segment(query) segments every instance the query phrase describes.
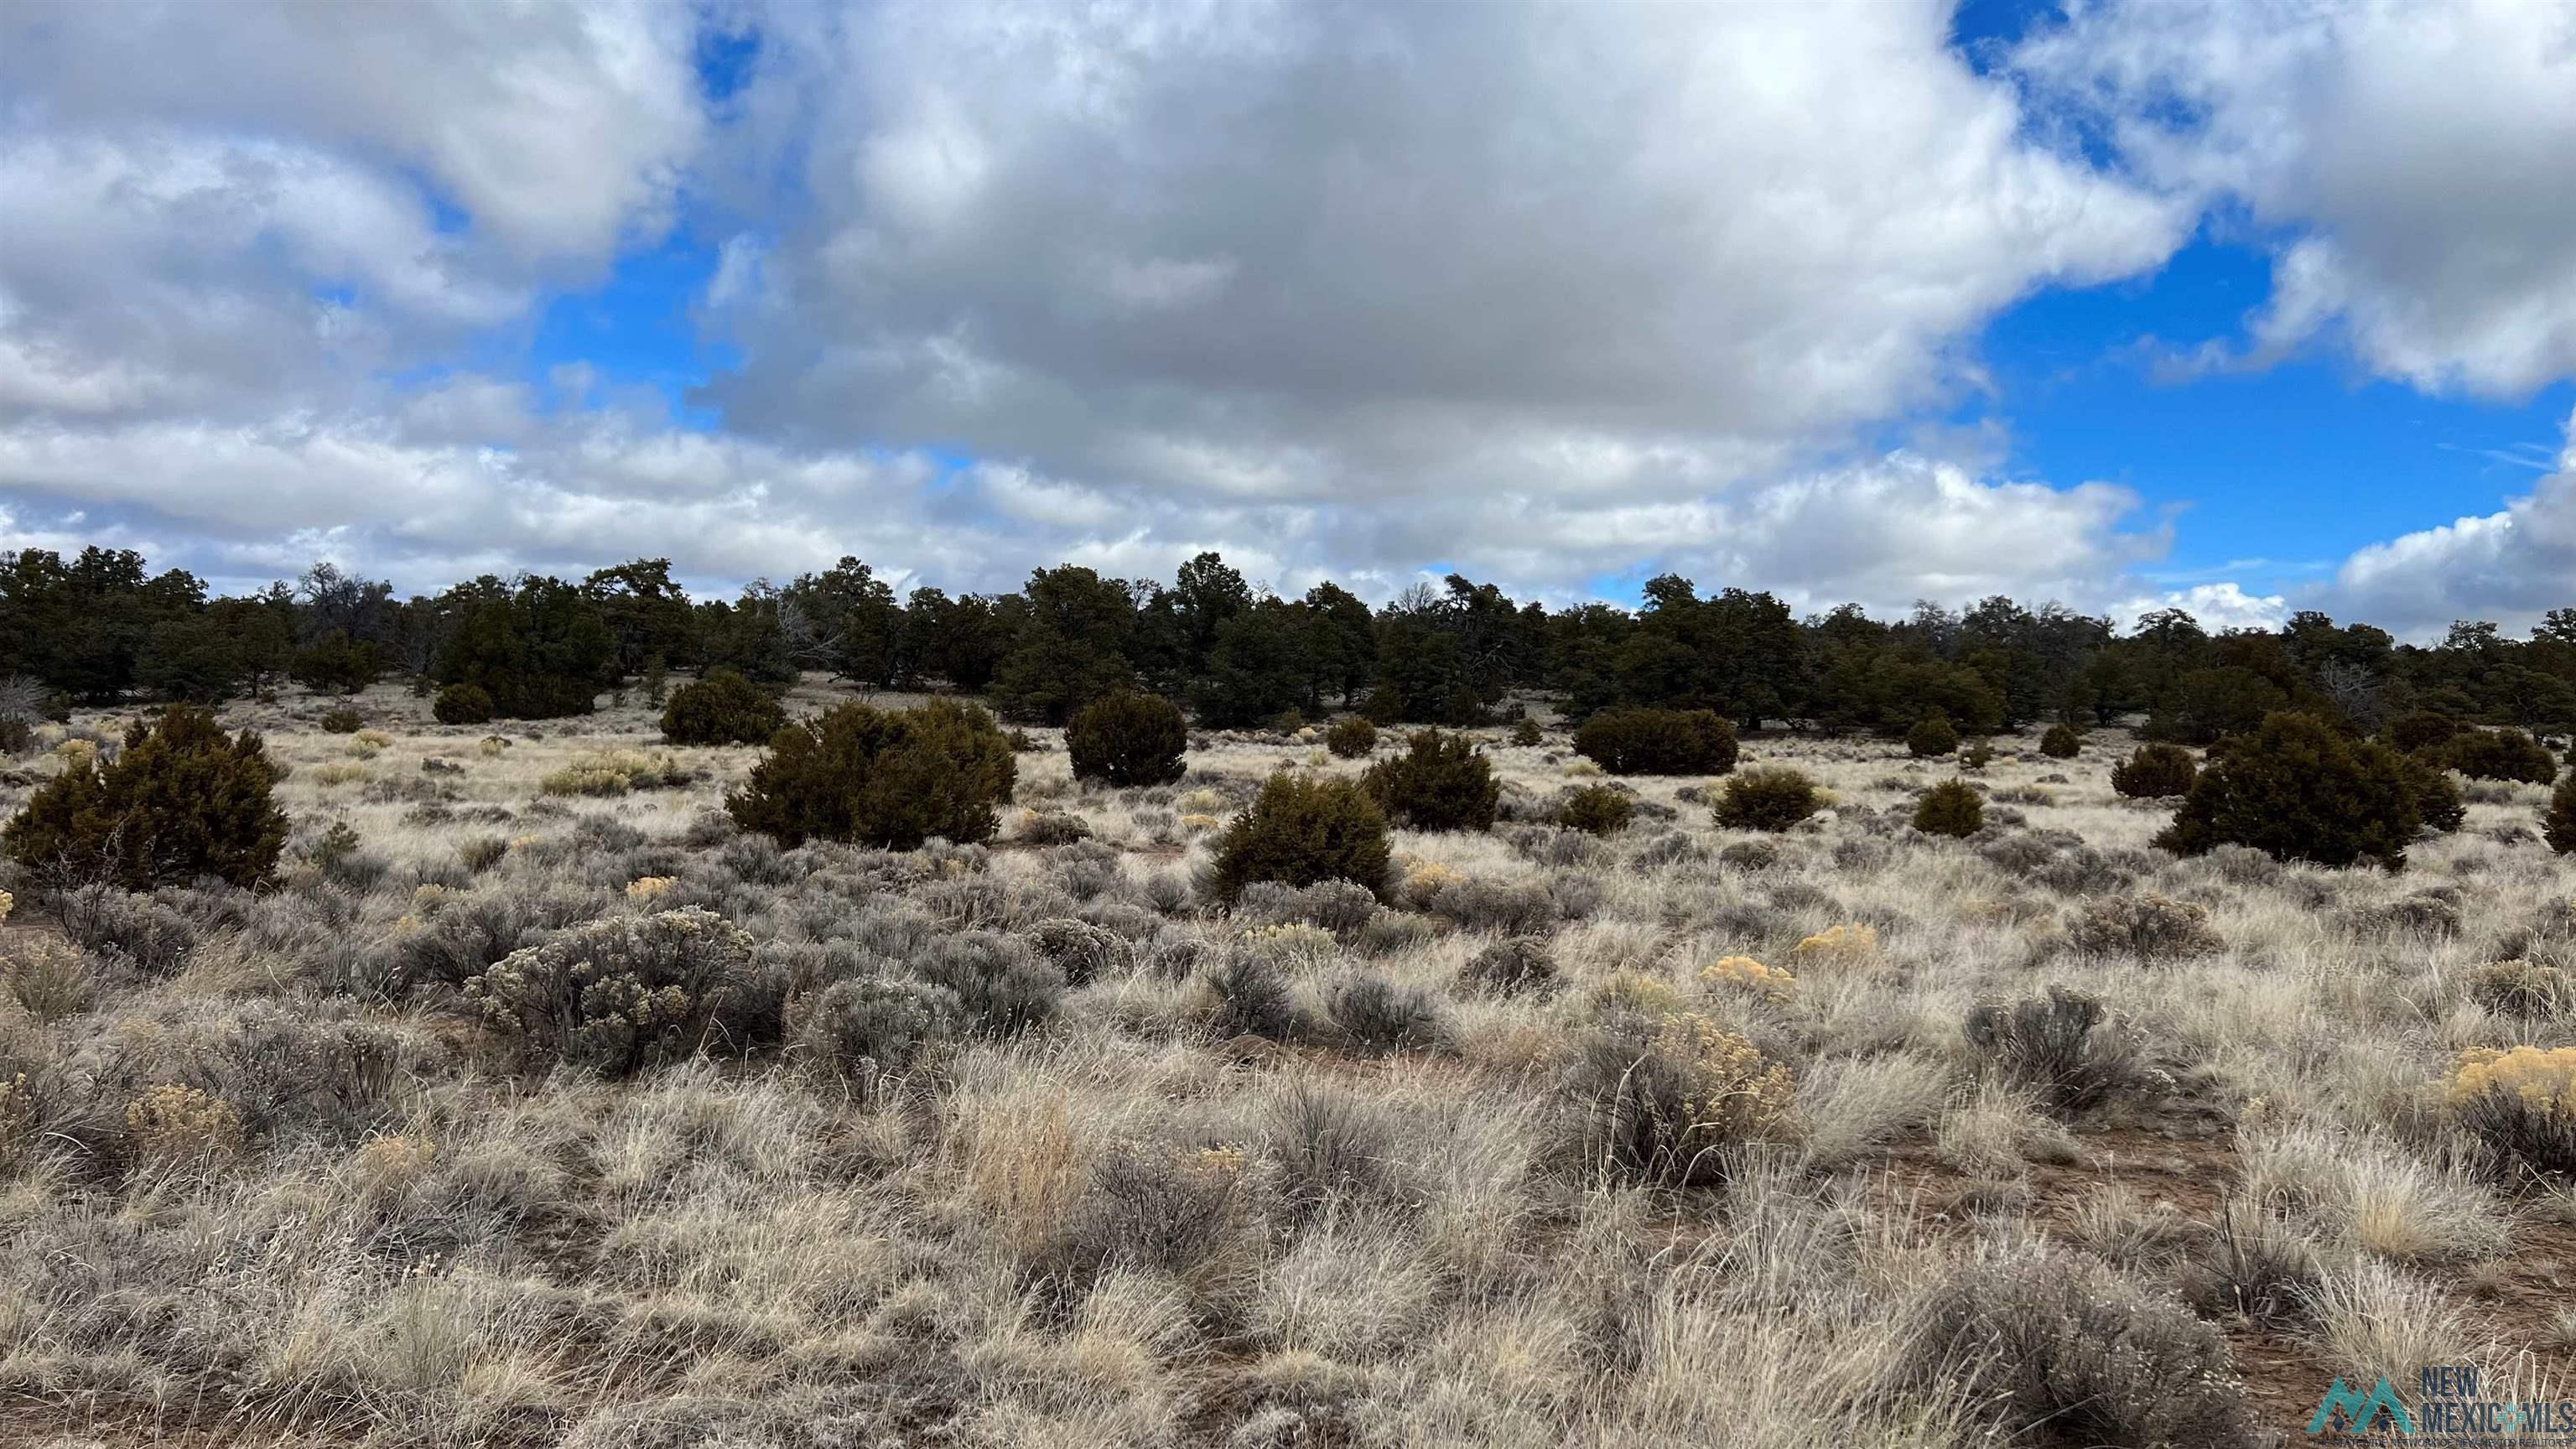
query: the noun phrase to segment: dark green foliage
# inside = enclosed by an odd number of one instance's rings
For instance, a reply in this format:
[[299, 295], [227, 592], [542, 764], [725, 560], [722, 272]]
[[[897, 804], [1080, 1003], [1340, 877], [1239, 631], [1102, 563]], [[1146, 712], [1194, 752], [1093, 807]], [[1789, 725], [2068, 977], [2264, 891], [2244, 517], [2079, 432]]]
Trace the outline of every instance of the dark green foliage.
[[435, 676], [442, 685], [474, 684], [486, 691], [496, 717], [520, 719], [550, 718], [590, 713], [613, 660], [615, 647], [598, 605], [574, 586], [546, 577], [529, 577], [513, 588], [491, 578], [452, 590], [447, 602], [459, 613], [456, 627], [438, 658]]
[[351, 640], [346, 634], [334, 630], [294, 653], [289, 669], [290, 677], [315, 693], [350, 694], [364, 690], [383, 670], [378, 648], [373, 642]]
[[1543, 743], [1544, 731], [1535, 719], [1525, 716], [1514, 723], [1510, 738], [1514, 745], [1522, 747], [1533, 747]]
[[1932, 713], [1919, 718], [1908, 730], [1904, 740], [1909, 753], [1919, 758], [1932, 758], [1950, 755], [1959, 747], [1959, 737], [1947, 713]]
[[1338, 721], [1327, 729], [1325, 739], [1327, 747], [1335, 757], [1348, 759], [1365, 757], [1374, 752], [1378, 741], [1378, 727], [1365, 717], [1351, 716]]
[[2383, 740], [2392, 747], [2407, 752], [2435, 749], [2448, 743], [2466, 728], [2461, 721], [2451, 715], [2428, 711], [2417, 711], [2391, 721], [2383, 731]]
[[454, 684], [442, 688], [432, 701], [432, 715], [440, 724], [469, 725], [487, 723], [494, 717], [494, 705], [491, 695], [480, 686], [472, 684]]
[[1186, 771], [1187, 724], [1179, 708], [1161, 696], [1118, 693], [1100, 699], [1075, 712], [1066, 728], [1066, 745], [1074, 776], [1123, 788], [1161, 785], [1180, 780]]
[[1635, 806], [1633, 798], [1623, 790], [1607, 786], [1595, 785], [1576, 788], [1568, 792], [1558, 804], [1554, 813], [1555, 824], [1590, 834], [1606, 836], [1626, 828], [1633, 818]]
[[1721, 787], [1713, 809], [1716, 822], [1723, 827], [1777, 832], [1784, 831], [1813, 815], [1821, 808], [1818, 792], [1812, 780], [1800, 771], [1784, 767], [1755, 767], [1730, 777]]
[[153, 627], [135, 665], [136, 683], [159, 699], [210, 705], [219, 704], [234, 696], [249, 670], [243, 626], [248, 620], [238, 601], [223, 600], [199, 614], [164, 620]]
[[1967, 746], [1960, 754], [1960, 761], [1963, 768], [1980, 771], [1992, 764], [1995, 753], [1991, 743], [1979, 741]]
[[2542, 817], [2544, 837], [2552, 850], [2560, 854], [2576, 854], [2576, 774], [2572, 774], [2556, 786]]
[[2401, 756], [2414, 795], [2422, 828], [2437, 833], [2454, 833], [2466, 822], [2466, 803], [2460, 790], [2446, 771], [2427, 764], [2418, 756]]
[[1362, 778], [1362, 786], [1389, 817], [1411, 829], [1428, 831], [1487, 830], [1493, 824], [1501, 791], [1488, 762], [1470, 737], [1425, 729], [1410, 736], [1406, 754], [1372, 765]]
[[2140, 746], [2128, 761], [2115, 765], [2110, 779], [2116, 793], [2129, 798], [2170, 798], [2187, 794], [2198, 776], [2198, 768], [2190, 751], [2180, 746], [2162, 743], [2151, 743]]
[[2042, 754], [2050, 758], [2061, 759], [2075, 758], [2079, 753], [2081, 746], [2080, 737], [2075, 730], [2066, 724], [2061, 723], [2052, 726], [2043, 734], [2039, 747]]
[[989, 840], [998, 828], [997, 806], [1010, 798], [1017, 768], [1008, 743], [989, 715], [978, 707], [938, 698], [910, 710], [884, 711], [861, 703], [843, 705], [781, 729], [743, 788], [728, 797], [727, 808], [737, 823], [793, 847], [811, 839], [848, 841], [898, 849], [914, 849], [933, 836], [959, 843]]
[[364, 718], [356, 709], [345, 707], [336, 707], [327, 711], [320, 717], [319, 727], [323, 732], [335, 734], [353, 734], [364, 726]]
[[1714, 775], [1733, 770], [1739, 753], [1733, 723], [1712, 710], [1616, 709], [1597, 712], [1574, 732], [1573, 749], [1613, 775]]
[[256, 886], [270, 878], [288, 836], [288, 819], [270, 800], [277, 773], [256, 733], [227, 736], [208, 711], [173, 705], [154, 723], [138, 721], [128, 732], [123, 750], [112, 763], [74, 761], [62, 774], [38, 789], [0, 833], [0, 845], [11, 859], [41, 874], [69, 882], [108, 881], [137, 892], [210, 875], [240, 887]]
[[2281, 859], [2340, 866], [2367, 859], [2392, 869], [2402, 867], [2406, 848], [2422, 823], [2419, 788], [2406, 757], [2377, 742], [2349, 740], [2316, 716], [2282, 711], [2266, 718], [2255, 733], [2231, 739], [2228, 750], [2198, 777], [2170, 826], [2154, 843], [2183, 855], [2202, 854], [2220, 844], [2246, 845]]
[[1933, 785], [1918, 800], [1912, 819], [1913, 828], [1924, 833], [1952, 837], [1963, 837], [1973, 834], [1983, 826], [1983, 799], [1972, 785], [1956, 778]]
[[2244, 1449], [2257, 1441], [2246, 1425], [2246, 1396], [2224, 1336], [2175, 1299], [2139, 1286], [2097, 1259], [2028, 1251], [2006, 1259], [1970, 1259], [1926, 1300], [1899, 1377], [1910, 1389], [1945, 1394], [1971, 1378], [1979, 1390], [1970, 1400], [2009, 1443], [2039, 1446], [2193, 1446], [2197, 1449]]
[[1367, 792], [1349, 780], [1314, 778], [1284, 771], [1271, 776], [1250, 808], [1235, 817], [1217, 840], [1212, 885], [1219, 900], [1232, 904], [1249, 884], [1269, 880], [1300, 888], [1329, 880], [1348, 880], [1375, 893], [1384, 892], [1390, 853], [1385, 814]]
[[670, 693], [660, 720], [663, 736], [671, 743], [689, 745], [764, 744], [788, 722], [785, 710], [774, 696], [734, 669], [718, 668]]
[[2521, 730], [2463, 730], [2438, 749], [2437, 757], [2441, 765], [2472, 779], [2504, 780], [2546, 785], [2552, 783], [2559, 773], [2556, 759], [2545, 745]]

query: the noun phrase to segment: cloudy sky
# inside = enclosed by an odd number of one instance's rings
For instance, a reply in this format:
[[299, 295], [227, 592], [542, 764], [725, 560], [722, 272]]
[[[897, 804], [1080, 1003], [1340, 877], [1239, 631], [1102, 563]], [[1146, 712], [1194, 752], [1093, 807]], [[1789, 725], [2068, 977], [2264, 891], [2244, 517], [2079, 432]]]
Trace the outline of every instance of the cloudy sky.
[[1060, 558], [1155, 577], [1209, 547], [1283, 592], [1331, 575], [1376, 596], [1450, 568], [1552, 599], [1628, 599], [1658, 571], [1883, 609], [2004, 592], [2122, 613], [2176, 601], [2221, 624], [2315, 606], [2418, 634], [2470, 615], [2523, 625], [2576, 591], [2576, 0], [1669, 3], [1007, 0], [841, 5], [789, 0], [422, 0], [325, 6], [302, 0], [21, 0], [0, 9], [0, 548], [115, 543], [240, 587], [328, 558], [423, 589], [481, 571], [570, 570], [661, 554], [703, 587], [792, 574], [856, 552], [903, 581], [999, 589]]

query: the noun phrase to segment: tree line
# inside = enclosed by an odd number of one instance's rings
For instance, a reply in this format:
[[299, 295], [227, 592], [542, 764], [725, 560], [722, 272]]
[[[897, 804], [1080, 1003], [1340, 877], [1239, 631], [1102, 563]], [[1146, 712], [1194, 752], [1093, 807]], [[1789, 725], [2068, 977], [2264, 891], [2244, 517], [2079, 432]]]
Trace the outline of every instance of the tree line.
[[2302, 611], [2280, 628], [2210, 630], [2179, 608], [2149, 614], [2124, 634], [2106, 618], [1994, 596], [1962, 611], [1924, 602], [1895, 620], [1848, 605], [1802, 618], [1775, 594], [1728, 587], [1706, 595], [1677, 574], [1652, 579], [1635, 610], [1597, 602], [1553, 610], [1459, 575], [1411, 588], [1377, 608], [1329, 581], [1290, 598], [1256, 586], [1214, 552], [1189, 560], [1170, 583], [1113, 578], [1073, 563], [1035, 571], [1017, 592], [984, 594], [896, 588], [855, 557], [781, 585], [756, 580], [733, 598], [692, 599], [662, 559], [639, 559], [574, 580], [486, 576], [413, 598], [327, 563], [247, 596], [216, 596], [185, 570], [150, 571], [140, 553], [91, 547], [70, 558], [41, 549], [0, 552], [0, 681], [50, 706], [272, 697], [283, 682], [344, 694], [391, 676], [422, 690], [475, 684], [506, 718], [586, 714], [603, 691], [724, 667], [774, 687], [814, 670], [873, 689], [943, 689], [982, 695], [1007, 719], [1057, 725], [1094, 699], [1138, 689], [1184, 702], [1205, 727], [1252, 727], [1353, 709], [1382, 724], [1486, 722], [1514, 691], [1554, 692], [1578, 718], [1615, 704], [1714, 710], [1742, 726], [1898, 733], [1936, 713], [1971, 735], [2060, 720], [2080, 728], [2142, 715], [2153, 736], [2201, 745], [2292, 708], [2374, 732], [2405, 714], [2430, 713], [2552, 733], [2576, 732], [2576, 607], [2557, 609], [2520, 639], [2487, 622], [2461, 621], [2433, 647], [2400, 643], [2383, 629]]

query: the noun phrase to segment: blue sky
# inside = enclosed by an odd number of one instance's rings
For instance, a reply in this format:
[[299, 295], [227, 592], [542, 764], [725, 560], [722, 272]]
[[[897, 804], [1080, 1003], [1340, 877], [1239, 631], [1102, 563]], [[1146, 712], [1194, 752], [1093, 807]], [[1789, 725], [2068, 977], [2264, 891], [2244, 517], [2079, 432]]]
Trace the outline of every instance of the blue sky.
[[711, 588], [861, 554], [904, 581], [995, 589], [1059, 558], [1150, 577], [1211, 546], [1283, 590], [1331, 575], [1378, 596], [1450, 567], [1548, 598], [1626, 597], [1653, 571], [1883, 609], [2004, 592], [2123, 615], [2177, 602], [2233, 624], [2318, 606], [2427, 635], [2464, 612], [2520, 622], [2576, 593], [2576, 500], [2565, 460], [2576, 393], [2576, 204], [2549, 159], [2576, 150], [2576, 16], [2465, 4], [2364, 0], [2317, 16], [2275, 5], [1890, 1], [1863, 7], [1450, 5], [1089, 9], [944, 5], [648, 1], [495, 20], [469, 0], [426, 0], [325, 29], [289, 0], [147, 16], [39, 3], [0, 25], [0, 209], [17, 219], [0, 258], [0, 547], [120, 542], [241, 585], [326, 557], [421, 588], [481, 569], [580, 569], [648, 553]]

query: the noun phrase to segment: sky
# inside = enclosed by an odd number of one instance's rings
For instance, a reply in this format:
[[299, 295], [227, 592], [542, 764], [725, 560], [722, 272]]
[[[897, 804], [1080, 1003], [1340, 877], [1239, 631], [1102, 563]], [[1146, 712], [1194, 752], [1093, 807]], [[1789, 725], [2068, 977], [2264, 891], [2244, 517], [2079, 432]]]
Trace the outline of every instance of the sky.
[[1000, 591], [1061, 560], [1157, 579], [1208, 548], [1286, 594], [1330, 576], [1375, 599], [1454, 569], [1553, 602], [1633, 599], [1656, 573], [1886, 611], [2007, 594], [2127, 618], [2179, 605], [2213, 626], [2267, 625], [2308, 607], [2426, 639], [2471, 616], [2521, 629], [2576, 597], [2576, 0], [1825, 0], [1712, 4], [1214, 0], [604, 0], [315, 5], [296, 0], [20, 0], [0, 10], [0, 548], [122, 546], [239, 589], [330, 561], [422, 591], [483, 572], [579, 572], [645, 556], [714, 591], [862, 557], [899, 585]]

